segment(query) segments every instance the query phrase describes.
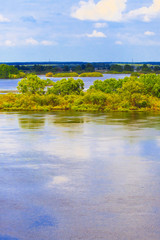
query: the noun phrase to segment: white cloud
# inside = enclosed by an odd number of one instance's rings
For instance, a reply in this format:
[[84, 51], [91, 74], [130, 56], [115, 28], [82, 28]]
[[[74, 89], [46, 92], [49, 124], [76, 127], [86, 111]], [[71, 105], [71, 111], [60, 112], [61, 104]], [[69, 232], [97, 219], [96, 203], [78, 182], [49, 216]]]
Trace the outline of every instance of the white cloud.
[[146, 31], [144, 34], [144, 35], [149, 36], [154, 36], [155, 34], [155, 33], [150, 31]]
[[125, 18], [130, 19], [141, 19], [146, 22], [152, 21], [151, 20], [151, 19], [159, 16], [160, 14], [160, 0], [153, 0], [153, 3], [148, 7], [144, 7], [130, 11], [128, 14], [126, 14]]
[[94, 38], [106, 38], [107, 37], [103, 32], [99, 32], [95, 30], [92, 30], [94, 31], [90, 34], [86, 34], [87, 37]]
[[122, 19], [122, 14], [126, 7], [126, 4], [127, 0], [101, 0], [97, 3], [94, 2], [94, 0], [88, 0], [88, 2], [84, 1], [80, 1], [79, 6], [72, 9], [72, 11], [71, 16], [78, 19], [83, 20], [92, 20], [97, 21], [97, 20], [116, 21], [121, 21]]
[[[108, 21], [114, 21], [116, 22], [129, 20], [133, 19], [140, 20], [147, 22], [150, 22], [152, 19], [160, 16], [160, 0], [152, 0], [152, 4], [148, 7], [145, 6], [137, 9], [132, 10], [127, 13], [124, 13], [126, 6], [127, 0], [100, 0], [96, 3], [95, 4], [95, 0], [89, 0], [87, 1], [81, 1], [79, 2], [79, 6], [77, 7], [72, 8], [72, 11], [71, 16], [80, 20], [90, 20], [95, 21], [99, 20]], [[99, 23], [95, 24], [96, 29], [97, 28], [103, 27], [103, 23]]]
[[28, 38], [27, 40], [26, 38], [26, 44], [33, 45], [38, 45], [40, 43], [38, 41], [32, 38]]
[[118, 36], [117, 36], [120, 40], [121, 41], [126, 44], [128, 44], [128, 43], [132, 45], [139, 46], [160, 46], [160, 41], [158, 40], [151, 40], [150, 38], [146, 39], [147, 38], [143, 35], [145, 34], [136, 34], [138, 35], [134, 34], [136, 35], [130, 34], [118, 34]]
[[68, 182], [69, 180], [67, 177], [63, 176], [55, 176], [53, 179], [52, 183], [53, 185], [56, 184], [63, 184]]
[[42, 45], [47, 46], [56, 45], [58, 43], [51, 41], [44, 40], [40, 42]]
[[116, 41], [115, 44], [118, 45], [122, 45], [123, 44], [122, 41]]
[[15, 43], [10, 40], [6, 40], [4, 43], [4, 45], [10, 47], [15, 46]]
[[8, 46], [6, 47], [21, 46], [28, 45], [39, 46], [37, 45], [42, 46], [42, 45], [44, 46], [48, 46], [57, 45], [58, 43], [54, 41], [50, 41], [46, 40], [38, 41], [35, 39], [31, 37], [32, 38], [28, 38], [24, 40], [22, 39], [15, 38], [13, 42], [13, 40], [10, 40], [6, 39], [6, 40], [1, 37], [1, 34], [0, 36], [0, 46]]
[[2, 15], [0, 13], [0, 20], [1, 24], [3, 22], [10, 22], [10, 20]]
[[102, 28], [107, 27], [107, 23], [95, 23], [94, 26], [96, 28]]
[[34, 46], [38, 45], [49, 46], [53, 45], [57, 45], [57, 42], [53, 41], [44, 40], [40, 41], [38, 41], [31, 37], [32, 38], [29, 38], [25, 40], [25, 44], [30, 45], [34, 45]]

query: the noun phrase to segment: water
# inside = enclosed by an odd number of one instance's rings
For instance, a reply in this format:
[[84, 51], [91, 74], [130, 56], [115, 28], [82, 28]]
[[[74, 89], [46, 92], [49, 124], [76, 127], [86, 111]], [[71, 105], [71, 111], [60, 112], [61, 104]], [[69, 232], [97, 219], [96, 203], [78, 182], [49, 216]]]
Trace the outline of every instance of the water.
[[0, 90], [17, 90], [17, 88], [18, 82], [22, 79], [0, 79]]
[[[93, 77], [89, 78], [85, 77], [86, 78], [80, 78], [81, 79], [84, 81], [85, 85], [85, 89], [88, 89], [90, 85], [92, 85], [94, 81], [98, 79], [103, 80], [113, 78], [119, 79], [120, 78], [124, 78], [126, 76], [130, 76], [130, 74], [104, 74], [104, 76], [102, 77]], [[18, 82], [22, 79], [0, 79], [0, 90], [16, 90], [17, 88]], [[61, 78], [51, 78], [53, 77], [49, 78], [55, 82], [58, 80], [63, 79]], [[38, 77], [45, 79], [46, 79], [48, 78], [44, 76], [46, 75], [41, 75]], [[74, 79], [78, 79], [78, 78], [74, 78]]]
[[[86, 90], [92, 85], [95, 80], [100, 79], [98, 80], [103, 80], [107, 79], [114, 78], [118, 80], [118, 79], [122, 79], [127, 76], [128, 77], [131, 75], [129, 74], [104, 74], [103, 77], [74, 77], [74, 79], [79, 79], [79, 78], [83, 80], [84, 84], [84, 89]], [[56, 82], [57, 80], [61, 80], [63, 78], [49, 78], [53, 81]], [[46, 79], [48, 78], [44, 76], [40, 76], [42, 77], [41, 78]]]
[[63, 112], [55, 113], [0, 113], [0, 236], [0, 240], [77, 240], [136, 240], [160, 240], [160, 234], [160, 114], [134, 113], [110, 113], [106, 114]]

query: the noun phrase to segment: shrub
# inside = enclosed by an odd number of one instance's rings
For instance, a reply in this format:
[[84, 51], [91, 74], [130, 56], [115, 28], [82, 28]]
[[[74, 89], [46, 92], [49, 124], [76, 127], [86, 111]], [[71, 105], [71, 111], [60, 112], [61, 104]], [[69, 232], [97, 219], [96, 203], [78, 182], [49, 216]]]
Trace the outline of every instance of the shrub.
[[50, 94], [52, 93], [58, 95], [65, 95], [76, 94], [80, 94], [84, 88], [84, 84], [82, 80], [81, 79], [75, 80], [72, 78], [68, 78], [70, 79], [63, 79], [58, 81], [54, 83], [53, 82], [53, 87], [49, 88], [48, 87], [47, 93]]
[[78, 74], [75, 72], [69, 72], [65, 73], [57, 73], [52, 76], [54, 77], [58, 77], [56, 78], [65, 77], [78, 77]]
[[51, 72], [47, 72], [49, 73], [46, 73], [46, 77], [53, 77], [55, 75]]
[[103, 77], [103, 74], [99, 72], [87, 72], [89, 73], [85, 72], [87, 73], [82, 73], [78, 76], [81, 77]]
[[41, 80], [38, 76], [30, 74], [31, 75], [29, 75], [25, 78], [24, 78], [18, 83], [18, 87], [17, 88], [20, 93], [27, 94], [34, 94], [39, 93], [37, 94], [42, 94], [44, 93], [44, 89], [46, 85], [46, 81], [42, 79]]

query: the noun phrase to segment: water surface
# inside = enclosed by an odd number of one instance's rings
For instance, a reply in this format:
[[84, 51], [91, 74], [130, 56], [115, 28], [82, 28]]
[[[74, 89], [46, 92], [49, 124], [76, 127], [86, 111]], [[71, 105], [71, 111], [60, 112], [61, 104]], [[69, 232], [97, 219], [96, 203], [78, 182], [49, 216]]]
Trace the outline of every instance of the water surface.
[[[90, 77], [80, 78], [84, 81], [85, 87], [85, 89], [88, 89], [90, 85], [92, 85], [94, 81], [98, 79], [103, 80], [112, 78], [116, 78], [117, 79], [122, 78], [122, 79], [127, 76], [130, 76], [130, 74], [104, 74], [104, 76], [102, 77]], [[18, 82], [22, 79], [0, 79], [0, 90], [16, 90], [17, 88]], [[60, 80], [63, 78], [54, 78], [50, 77], [51, 80], [55, 82], [58, 80]], [[46, 75], [41, 75], [38, 77], [45, 79], [47, 79], [48, 78], [44, 76]], [[74, 79], [79, 79], [76, 77], [74, 77]]]
[[0, 113], [0, 240], [101, 240], [144, 240], [160, 240], [160, 235], [160, 119], [160, 115], [143, 113], [112, 113], [108, 114], [61, 112], [55, 113]]

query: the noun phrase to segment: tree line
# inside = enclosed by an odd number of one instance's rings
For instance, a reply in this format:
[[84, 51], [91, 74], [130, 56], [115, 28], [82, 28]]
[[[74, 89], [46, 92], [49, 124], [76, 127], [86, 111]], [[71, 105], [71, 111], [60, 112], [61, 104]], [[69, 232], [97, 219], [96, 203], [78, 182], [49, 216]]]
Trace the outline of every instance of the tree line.
[[5, 64], [1, 64], [0, 67], [0, 77], [1, 79], [14, 78], [22, 78], [27, 74], [33, 73], [36, 74], [46, 74], [50, 73], [50, 76], [48, 74], [48, 77], [53, 76], [62, 77], [67, 77], [66, 73], [68, 73], [68, 75], [72, 77], [81, 76], [90, 76], [85, 73], [93, 73], [89, 75], [91, 76], [100, 77], [100, 75], [96, 74], [97, 70], [99, 73], [99, 71], [105, 73], [130, 73], [133, 75], [144, 73], [146, 74], [149, 73], [160, 73], [160, 66], [156, 65], [155, 66], [151, 65], [143, 64], [144, 65], [120, 64], [98, 64], [98, 66], [103, 66], [105, 67], [102, 71], [101, 67], [100, 68], [96, 68], [97, 64], [85, 63], [87, 64], [75, 65], [65, 65], [61, 67], [56, 66], [42, 65], [37, 65], [29, 66], [25, 65], [19, 66], [21, 65], [14, 66]]

